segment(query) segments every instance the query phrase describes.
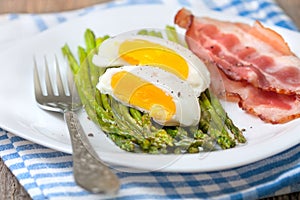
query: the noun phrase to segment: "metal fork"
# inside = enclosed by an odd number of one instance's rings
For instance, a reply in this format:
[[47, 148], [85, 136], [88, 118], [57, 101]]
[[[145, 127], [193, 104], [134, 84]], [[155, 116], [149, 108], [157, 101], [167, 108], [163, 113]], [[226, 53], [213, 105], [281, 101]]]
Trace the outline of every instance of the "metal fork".
[[75, 112], [82, 108], [82, 105], [76, 91], [70, 87], [72, 85], [72, 79], [68, 75], [68, 81], [69, 95], [65, 91], [60, 71], [57, 57], [55, 55], [56, 78], [56, 82], [58, 94], [54, 94], [53, 85], [50, 79], [49, 66], [46, 57], [44, 58], [45, 66], [45, 76], [46, 94], [43, 93], [36, 59], [34, 57], [34, 82], [35, 96], [38, 106], [44, 110], [58, 112], [63, 114], [69, 130], [72, 146], [73, 154], [73, 171], [75, 180], [78, 185], [87, 190], [94, 193], [103, 193], [112, 194], [117, 192], [119, 188], [119, 181], [117, 177], [100, 159], [89, 142], [87, 136], [86, 136]]

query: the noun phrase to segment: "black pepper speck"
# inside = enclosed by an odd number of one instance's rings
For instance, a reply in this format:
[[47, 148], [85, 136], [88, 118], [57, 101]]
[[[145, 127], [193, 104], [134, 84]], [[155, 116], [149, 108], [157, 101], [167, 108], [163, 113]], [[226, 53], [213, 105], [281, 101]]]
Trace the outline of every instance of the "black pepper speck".
[[92, 133], [88, 133], [89, 138], [90, 137], [94, 137], [94, 134]]

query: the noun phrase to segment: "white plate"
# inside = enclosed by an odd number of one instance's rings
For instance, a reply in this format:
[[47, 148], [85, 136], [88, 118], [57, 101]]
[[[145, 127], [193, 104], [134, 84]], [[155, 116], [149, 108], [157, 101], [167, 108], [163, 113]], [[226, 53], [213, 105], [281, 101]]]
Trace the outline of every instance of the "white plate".
[[[0, 56], [1, 64], [0, 83], [0, 126], [5, 129], [19, 136], [39, 144], [64, 152], [71, 153], [71, 148], [68, 133], [62, 117], [42, 110], [37, 107], [34, 99], [33, 84], [33, 64], [32, 59], [34, 54], [45, 55], [60, 54], [60, 48], [67, 42], [74, 51], [78, 44], [83, 44], [83, 34], [86, 28], [90, 28], [99, 36], [107, 34], [113, 35], [132, 30], [147, 28], [164, 28], [167, 24], [172, 26], [174, 17], [178, 9], [159, 5], [144, 6], [146, 5], [109, 9], [96, 13], [62, 24], [31, 39], [20, 43], [4, 52]], [[266, 124], [258, 119], [246, 114], [234, 104], [226, 104], [225, 107], [231, 117], [238, 126], [246, 129], [245, 135], [248, 141], [246, 145], [240, 146], [232, 149], [200, 154], [180, 155], [151, 155], [128, 153], [119, 149], [99, 131], [95, 132], [96, 127], [92, 124], [87, 125], [94, 134], [94, 138], [89, 137], [91, 142], [102, 159], [110, 164], [143, 170], [152, 170], [184, 172], [196, 172], [226, 169], [252, 163], [280, 152], [299, 143], [300, 139], [300, 124], [298, 119], [282, 125], [274, 125]], [[296, 54], [300, 56], [300, 48], [298, 44], [300, 40], [300, 34], [295, 32], [276, 27], [272, 27], [282, 34]], [[244, 22], [249, 22], [249, 20], [208, 11], [198, 11], [199, 15], [206, 15], [225, 20], [238, 20]]]

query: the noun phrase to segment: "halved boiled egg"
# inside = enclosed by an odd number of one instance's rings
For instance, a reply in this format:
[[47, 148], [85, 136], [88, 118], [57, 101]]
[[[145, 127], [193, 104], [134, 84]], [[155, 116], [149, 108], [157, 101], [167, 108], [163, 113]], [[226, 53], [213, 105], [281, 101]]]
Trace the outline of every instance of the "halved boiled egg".
[[152, 66], [159, 67], [174, 74], [183, 80], [187, 81], [193, 89], [197, 97], [210, 85], [210, 79], [209, 72], [203, 62], [188, 49], [174, 42], [152, 36], [132, 35], [125, 34], [107, 39], [100, 46], [98, 50], [98, 54], [93, 57], [93, 63], [100, 67], [120, 66], [129, 65]]
[[127, 106], [133, 107], [143, 112], [147, 112], [153, 120], [162, 125], [167, 126], [179, 125], [186, 126], [190, 126], [198, 124], [200, 117], [200, 108], [197, 96], [195, 95], [193, 90], [188, 83], [172, 73], [158, 67], [148, 66], [122, 66], [124, 67], [112, 68], [108, 68], [104, 74], [99, 79], [97, 86], [101, 93], [110, 95], [117, 100]]

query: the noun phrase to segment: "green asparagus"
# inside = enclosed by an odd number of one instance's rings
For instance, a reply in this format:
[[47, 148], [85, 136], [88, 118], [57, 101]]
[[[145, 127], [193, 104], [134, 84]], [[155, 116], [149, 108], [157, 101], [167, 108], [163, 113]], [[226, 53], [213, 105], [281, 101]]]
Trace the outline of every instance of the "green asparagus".
[[[236, 127], [225, 111], [217, 98], [207, 90], [200, 95], [199, 99], [199, 104], [201, 108], [201, 118], [198, 126], [188, 127], [170, 126], [172, 127], [163, 127], [157, 124], [150, 118], [149, 114], [142, 112], [134, 108], [128, 107], [120, 103], [112, 97], [106, 94], [102, 94], [95, 88], [99, 78], [105, 71], [105, 69], [99, 68], [94, 65], [92, 61], [92, 56], [96, 53], [98, 48], [104, 40], [110, 37], [106, 35], [97, 39], [92, 30], [87, 29], [84, 35], [85, 43], [85, 48], [78, 46], [78, 61], [66, 43], [62, 48], [62, 53], [67, 59], [74, 77], [78, 92], [89, 118], [99, 125], [101, 128], [114, 143], [122, 149], [130, 152], [159, 153], [196, 153], [202, 151], [210, 151], [218, 149], [218, 146], [223, 149], [232, 148], [238, 143], [244, 143], [246, 140], [239, 128]], [[166, 34], [169, 40], [179, 43], [178, 35], [174, 27], [166, 26]], [[138, 34], [149, 35], [162, 38], [162, 33], [158, 31], [141, 30]]]

